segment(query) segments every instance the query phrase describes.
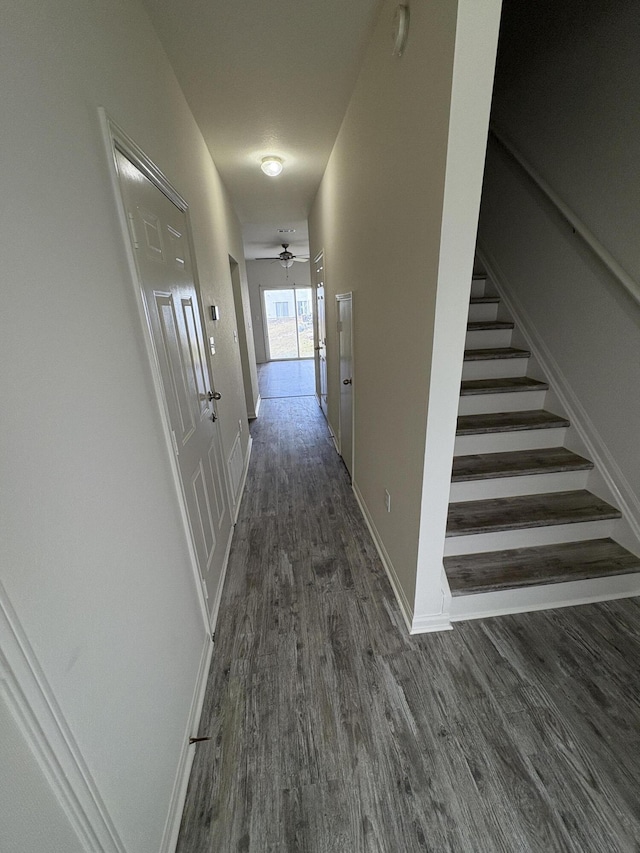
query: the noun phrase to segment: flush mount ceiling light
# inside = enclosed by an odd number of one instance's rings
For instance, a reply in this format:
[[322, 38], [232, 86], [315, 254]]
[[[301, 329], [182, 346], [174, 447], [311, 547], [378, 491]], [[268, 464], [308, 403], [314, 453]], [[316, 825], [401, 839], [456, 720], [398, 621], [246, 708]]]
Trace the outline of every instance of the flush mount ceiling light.
[[274, 177], [280, 175], [283, 170], [283, 162], [281, 158], [274, 156], [267, 156], [262, 158], [261, 163], [261, 169], [267, 176]]

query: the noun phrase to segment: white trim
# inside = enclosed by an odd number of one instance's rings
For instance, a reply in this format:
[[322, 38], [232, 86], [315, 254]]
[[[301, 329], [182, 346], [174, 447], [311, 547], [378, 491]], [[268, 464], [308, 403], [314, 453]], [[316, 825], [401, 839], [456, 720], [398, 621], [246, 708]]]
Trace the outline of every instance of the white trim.
[[606, 248], [541, 176], [537, 171], [516, 149], [492, 123], [489, 131], [496, 141], [521, 168], [586, 244], [610, 273], [634, 299], [640, 305], [640, 285], [627, 272]]
[[[355, 478], [356, 471], [355, 440], [355, 416], [356, 412], [355, 389], [353, 382], [353, 378], [355, 374], [354, 339], [353, 330], [353, 292], [346, 292], [335, 296], [336, 303], [346, 301], [350, 301], [351, 305], [350, 320], [351, 344], [351, 373], [352, 379], [351, 394], [351, 470], [349, 473], [353, 482]], [[342, 458], [342, 415], [340, 401], [341, 390], [340, 385], [341, 381], [340, 376], [341, 355], [340, 344], [340, 330], [339, 327], [337, 331], [338, 345], [338, 375], [339, 379], [338, 392], [338, 408], [339, 426], [337, 443], [334, 435], [334, 440], [339, 454]], [[341, 323], [339, 311], [337, 313], [337, 324]]]
[[246, 483], [252, 450], [253, 440], [251, 436], [249, 436], [243, 471], [240, 482], [234, 513], [233, 523], [236, 524], [239, 516], [239, 512]]
[[450, 617], [453, 622], [580, 605], [636, 596], [640, 595], [640, 573], [634, 573], [600, 578], [530, 587], [521, 587], [511, 590], [482, 593], [453, 597]]
[[413, 635], [451, 630], [453, 629], [450, 619], [447, 614], [443, 613], [435, 615], [414, 616], [412, 627], [410, 633]]
[[385, 570], [409, 633], [412, 633], [413, 619], [413, 610], [405, 594], [390, 557], [388, 554], [369, 511], [356, 483], [352, 481], [352, 488], [358, 504], [377, 550], [382, 563]]
[[[187, 792], [188, 784], [195, 753], [195, 746], [189, 744], [189, 738], [197, 736], [204, 702], [208, 677], [214, 646], [211, 637], [207, 635], [204, 646], [188, 719], [183, 740], [183, 746], [179, 760], [167, 817], [160, 847], [160, 853], [173, 853], [176, 846]], [[224, 577], [224, 570], [220, 585], [221, 590]]]
[[5, 589], [0, 582], [0, 685], [13, 716], [21, 730], [53, 792], [86, 850], [90, 853], [126, 853], [126, 849], [116, 830], [94, 780], [43, 672]]
[[254, 415], [251, 419], [251, 420], [256, 419], [258, 418], [259, 412], [261, 406], [262, 400], [260, 393], [259, 392], [255, 407], [255, 411]]
[[[211, 633], [211, 622], [202, 584], [203, 580], [199, 567], [184, 495], [183, 486], [175, 455], [171, 428], [157, 354], [150, 328], [150, 320], [143, 295], [130, 235], [126, 212], [119, 183], [116, 150], [120, 151], [136, 165], [187, 217], [187, 233], [192, 260], [194, 279], [198, 293], [195, 253], [192, 242], [187, 203], [172, 186], [166, 177], [123, 130], [111, 120], [104, 108], [100, 107], [98, 111], [109, 167], [109, 175], [113, 190], [117, 214], [123, 237], [123, 246], [140, 319], [142, 336], [147, 354], [154, 389], [158, 404], [159, 418], [164, 436], [168, 459], [176, 494], [199, 605], [206, 631]], [[225, 476], [225, 484], [228, 492], [228, 481]]]
[[587, 454], [594, 464], [636, 538], [640, 541], [640, 499], [624, 475], [554, 357], [545, 343], [527, 312], [517, 298], [510, 293], [505, 283], [506, 278], [498, 263], [488, 250], [479, 241], [477, 254], [508, 309], [549, 381], [550, 387], [565, 410], [572, 426], [583, 443]]

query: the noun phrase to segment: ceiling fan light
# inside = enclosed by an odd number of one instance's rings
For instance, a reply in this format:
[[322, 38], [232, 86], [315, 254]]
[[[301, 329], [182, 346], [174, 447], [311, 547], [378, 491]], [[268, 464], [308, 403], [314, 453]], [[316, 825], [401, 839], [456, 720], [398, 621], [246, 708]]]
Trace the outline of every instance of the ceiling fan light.
[[271, 177], [275, 177], [281, 174], [283, 170], [283, 162], [281, 158], [273, 156], [262, 157], [261, 164], [261, 168], [264, 174]]
[[286, 269], [292, 267], [294, 260], [293, 258], [291, 258], [284, 260], [280, 260], [281, 265]]

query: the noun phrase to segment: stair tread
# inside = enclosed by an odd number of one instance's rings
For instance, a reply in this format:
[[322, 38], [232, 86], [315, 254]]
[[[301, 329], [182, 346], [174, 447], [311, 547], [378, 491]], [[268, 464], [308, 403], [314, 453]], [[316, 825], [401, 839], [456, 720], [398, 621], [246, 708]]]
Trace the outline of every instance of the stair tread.
[[494, 304], [500, 302], [500, 297], [496, 296], [478, 296], [470, 298], [470, 304]]
[[485, 413], [458, 416], [456, 434], [460, 436], [464, 435], [485, 434], [540, 429], [561, 428], [569, 426], [570, 422], [566, 418], [549, 412], [545, 410], [527, 410], [511, 412]]
[[471, 349], [464, 349], [464, 361], [491, 360], [497, 359], [528, 358], [530, 355], [530, 351], [518, 348], [510, 347], [495, 347], [491, 348]]
[[461, 386], [461, 396], [465, 396], [481, 394], [502, 393], [506, 393], [522, 391], [527, 391], [548, 390], [548, 383], [525, 376], [526, 377], [510, 377], [467, 380], [462, 381]]
[[556, 525], [596, 521], [621, 518], [621, 512], [585, 489], [572, 491], [529, 495], [450, 503], [446, 536], [460, 536]]
[[521, 587], [580, 580], [631, 573], [640, 571], [640, 559], [610, 539], [600, 539], [474, 554], [445, 557], [444, 563], [451, 591], [454, 596], [503, 590]]
[[452, 482], [474, 481], [492, 478], [501, 478], [559, 472], [589, 470], [594, 467], [592, 462], [562, 447], [479, 454], [453, 457]]
[[493, 321], [471, 321], [467, 323], [467, 331], [498, 330], [512, 330], [515, 325], [513, 321], [500, 321], [497, 320]]

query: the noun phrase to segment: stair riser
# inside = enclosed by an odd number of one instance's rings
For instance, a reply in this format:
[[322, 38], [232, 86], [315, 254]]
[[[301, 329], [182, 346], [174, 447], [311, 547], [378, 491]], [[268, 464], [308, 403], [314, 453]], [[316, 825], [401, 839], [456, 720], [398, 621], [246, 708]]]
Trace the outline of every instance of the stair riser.
[[548, 526], [451, 537], [445, 540], [444, 556], [448, 556], [477, 553], [567, 542], [574, 542], [597, 538], [604, 538], [612, 535], [616, 520], [603, 520], [605, 521], [584, 522]]
[[621, 575], [563, 583], [547, 584], [539, 586], [495, 592], [456, 596], [452, 600], [450, 617], [451, 621], [462, 621], [470, 619], [482, 618], [582, 604], [590, 602], [611, 600], [640, 594], [640, 572]]
[[474, 304], [470, 305], [468, 317], [468, 322], [493, 321], [497, 319], [498, 307], [499, 303], [483, 303], [479, 304]]
[[494, 359], [471, 361], [465, 361], [463, 365], [462, 380], [483, 379], [506, 378], [525, 376], [529, 360], [526, 356], [522, 358], [500, 359]]
[[457, 436], [455, 442], [455, 455], [462, 455], [499, 452], [556, 447], [563, 446], [566, 434], [566, 427], [558, 428], [516, 431], [475, 435]]
[[472, 298], [485, 296], [486, 278], [472, 278], [471, 293]]
[[452, 483], [450, 493], [450, 502], [470, 501], [506, 497], [585, 489], [590, 471], [571, 471], [569, 472], [554, 472], [542, 474], [513, 477], [493, 478], [481, 480]]
[[504, 393], [466, 395], [460, 397], [459, 415], [476, 414], [498, 412], [521, 411], [544, 409], [544, 402], [546, 394], [545, 390], [539, 391], [523, 391]]
[[484, 330], [467, 331], [466, 335], [465, 346], [468, 349], [502, 347], [507, 347], [511, 345], [512, 329], [488, 329]]

